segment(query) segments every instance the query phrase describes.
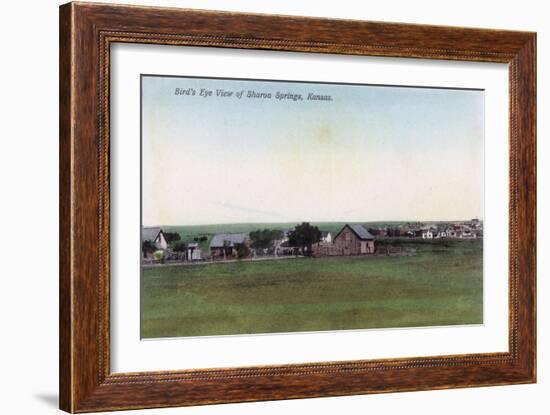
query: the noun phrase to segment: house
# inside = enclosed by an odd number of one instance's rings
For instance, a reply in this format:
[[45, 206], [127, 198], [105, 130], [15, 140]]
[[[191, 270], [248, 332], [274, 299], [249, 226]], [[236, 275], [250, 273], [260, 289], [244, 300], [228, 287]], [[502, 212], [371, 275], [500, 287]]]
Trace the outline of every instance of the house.
[[434, 238], [434, 234], [431, 229], [425, 229], [427, 230], [423, 230], [422, 235], [422, 239], [432, 239]]
[[411, 234], [408, 236], [414, 238], [418, 238], [422, 237], [422, 235], [423, 231], [420, 229], [416, 229], [416, 228], [411, 230]]
[[249, 248], [250, 244], [250, 239], [248, 233], [226, 233], [222, 234], [215, 234], [210, 243], [210, 254], [213, 259], [229, 259], [237, 257], [240, 248], [244, 247]]
[[469, 224], [468, 224], [471, 229], [480, 229], [481, 227], [481, 222], [479, 219], [475, 218], [473, 220], [472, 218]]
[[142, 227], [142, 242], [148, 241], [152, 243], [156, 249], [161, 250], [166, 250], [168, 247], [168, 243], [161, 228], [157, 227]]
[[446, 237], [451, 238], [455, 238], [457, 237], [457, 233], [455, 229], [451, 227], [448, 227], [445, 232], [446, 233]]
[[336, 255], [359, 255], [374, 254], [375, 247], [374, 244], [375, 237], [367, 231], [361, 224], [346, 224], [336, 235], [333, 240], [333, 250]]
[[443, 227], [439, 227], [433, 232], [432, 233], [434, 234], [433, 237], [438, 239], [443, 238], [447, 238], [448, 236], [447, 232], [447, 228]]
[[320, 242], [323, 243], [332, 243], [332, 236], [330, 232], [326, 231], [321, 231], [321, 237]]
[[464, 229], [466, 230], [463, 230], [459, 237], [461, 239], [473, 239], [477, 238], [477, 234], [468, 229]]
[[201, 250], [198, 243], [188, 243], [186, 247], [186, 259], [190, 261], [201, 260]]

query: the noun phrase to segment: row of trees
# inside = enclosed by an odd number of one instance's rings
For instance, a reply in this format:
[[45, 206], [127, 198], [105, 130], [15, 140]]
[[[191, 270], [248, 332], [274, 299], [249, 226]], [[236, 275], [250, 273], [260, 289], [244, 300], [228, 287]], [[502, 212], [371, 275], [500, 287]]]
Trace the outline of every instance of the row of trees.
[[179, 233], [177, 232], [164, 232], [164, 236], [167, 242], [170, 243], [178, 241], [182, 240], [181, 239], [181, 237]]
[[[288, 235], [288, 246], [300, 248], [304, 255], [312, 255], [313, 250], [312, 246], [321, 240], [321, 232], [317, 226], [314, 226], [307, 222], [303, 222], [290, 231]], [[274, 241], [283, 239], [284, 235], [284, 232], [280, 230], [266, 229], [250, 232], [250, 238], [252, 242], [252, 247], [258, 249], [268, 249], [273, 247]]]

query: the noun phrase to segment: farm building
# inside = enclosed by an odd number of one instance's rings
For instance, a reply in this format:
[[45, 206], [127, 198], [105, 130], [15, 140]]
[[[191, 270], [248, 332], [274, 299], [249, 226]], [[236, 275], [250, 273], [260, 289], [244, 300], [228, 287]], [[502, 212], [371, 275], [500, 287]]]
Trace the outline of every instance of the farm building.
[[168, 246], [167, 241], [161, 228], [157, 227], [142, 227], [142, 242], [149, 241], [153, 244], [156, 249], [162, 250], [166, 250]]
[[188, 243], [186, 247], [186, 259], [190, 261], [194, 261], [202, 259], [201, 258], [201, 250], [198, 243]]
[[229, 259], [235, 257], [237, 257], [239, 249], [243, 247], [249, 248], [250, 244], [250, 239], [248, 233], [228, 233], [224, 234], [215, 234], [210, 243], [210, 254], [213, 259]]
[[374, 254], [375, 249], [374, 242], [375, 239], [373, 235], [366, 230], [361, 224], [346, 224], [336, 235], [333, 240], [333, 247], [334, 255], [359, 255]]

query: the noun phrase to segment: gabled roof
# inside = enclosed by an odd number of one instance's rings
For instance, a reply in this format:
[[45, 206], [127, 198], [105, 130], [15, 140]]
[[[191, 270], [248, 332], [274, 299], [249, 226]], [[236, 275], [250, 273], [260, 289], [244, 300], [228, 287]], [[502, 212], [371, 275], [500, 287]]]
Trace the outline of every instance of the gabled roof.
[[233, 247], [239, 244], [243, 244], [248, 238], [248, 234], [244, 233], [229, 233], [225, 234], [215, 234], [210, 243], [210, 248]]
[[331, 234], [329, 231], [321, 231], [321, 235], [322, 237], [326, 237]]
[[157, 227], [144, 227], [143, 226], [141, 236], [142, 234], [142, 241], [147, 241], [147, 240], [152, 242], [155, 241], [160, 232], [162, 232], [161, 228]]
[[373, 240], [375, 239], [373, 235], [366, 230], [362, 225], [358, 224], [346, 224], [338, 233], [334, 238], [335, 240], [341, 232], [347, 227], [361, 240]]

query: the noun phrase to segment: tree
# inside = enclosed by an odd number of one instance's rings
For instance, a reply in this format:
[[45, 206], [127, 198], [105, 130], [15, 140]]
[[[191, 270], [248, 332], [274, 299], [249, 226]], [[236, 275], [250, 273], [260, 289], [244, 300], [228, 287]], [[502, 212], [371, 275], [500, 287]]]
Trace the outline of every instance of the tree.
[[164, 232], [164, 236], [165, 238], [168, 243], [177, 241], [181, 240], [181, 237], [179, 233], [177, 232]]
[[242, 244], [238, 246], [237, 251], [237, 258], [241, 259], [244, 258], [248, 257], [250, 254], [250, 250], [247, 245], [243, 244]]
[[142, 242], [142, 252], [144, 256], [148, 256], [146, 255], [151, 254], [156, 250], [156, 248], [150, 240], [146, 240]]
[[187, 244], [183, 242], [177, 242], [174, 246], [173, 250], [176, 252], [185, 252], [187, 247]]
[[250, 238], [252, 241], [252, 248], [263, 249], [270, 248], [273, 244], [273, 240], [282, 239], [284, 233], [280, 230], [273, 230], [267, 229], [259, 230], [250, 232]]
[[292, 246], [297, 246], [301, 248], [304, 255], [311, 256], [312, 254], [312, 245], [319, 242], [321, 239], [321, 232], [317, 226], [311, 226], [308, 222], [304, 222], [301, 224], [296, 226], [294, 230], [289, 233], [289, 244]]

